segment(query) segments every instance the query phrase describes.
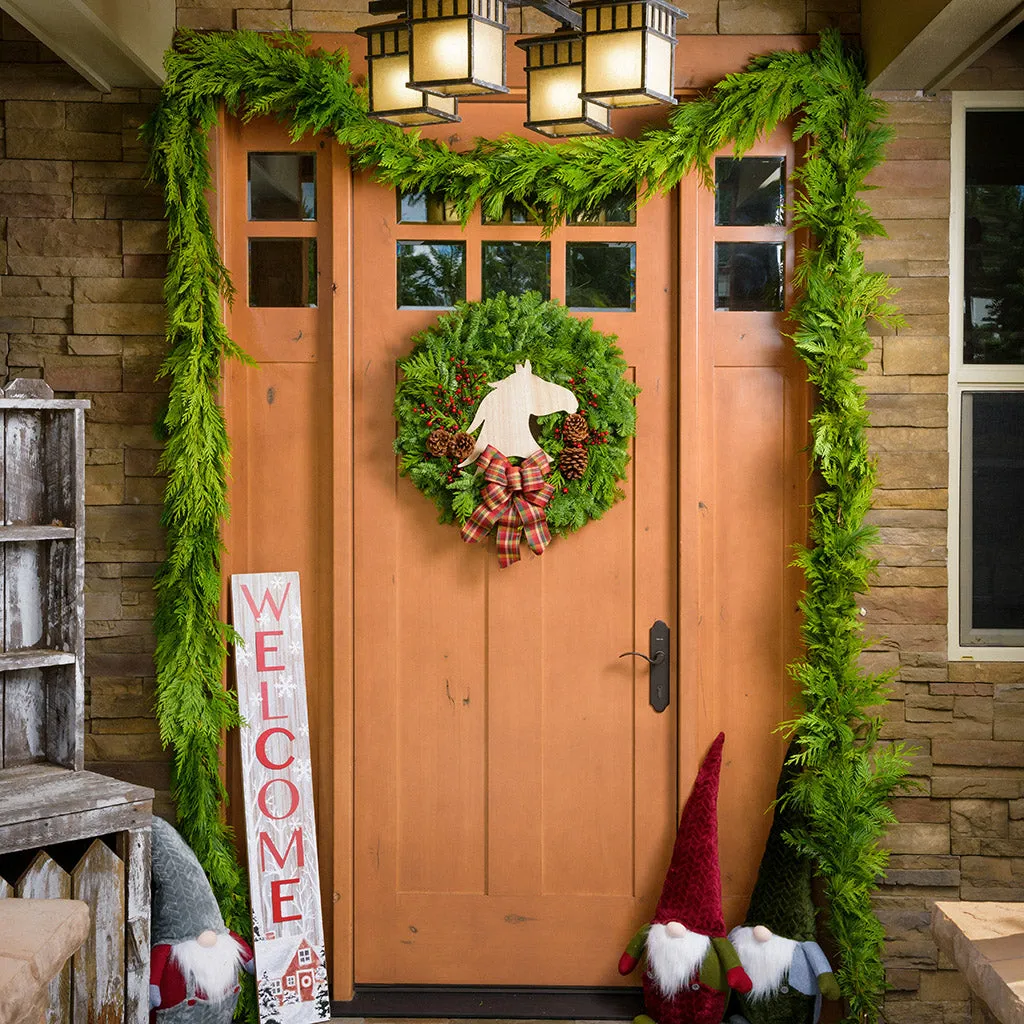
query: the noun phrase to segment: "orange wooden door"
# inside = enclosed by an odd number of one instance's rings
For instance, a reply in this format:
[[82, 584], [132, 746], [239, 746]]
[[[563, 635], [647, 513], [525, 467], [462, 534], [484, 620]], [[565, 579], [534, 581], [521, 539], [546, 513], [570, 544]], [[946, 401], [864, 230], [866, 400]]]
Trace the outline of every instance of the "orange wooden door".
[[[656, 199], [627, 227], [567, 226], [551, 237], [551, 297], [564, 297], [566, 248], [571, 241], [631, 242], [636, 244], [636, 312], [591, 313], [596, 329], [616, 333], [642, 393], [637, 402], [640, 424], [625, 486], [627, 497], [598, 522], [507, 569], [499, 570], [493, 546], [465, 545], [454, 528], [438, 526], [434, 506], [396, 473], [392, 408], [396, 358], [410, 351], [410, 336], [434, 321], [439, 311], [396, 308], [396, 245], [403, 240], [448, 239], [466, 243], [467, 298], [481, 298], [481, 243], [541, 238], [537, 226], [481, 225], [478, 211], [469, 227], [396, 224], [396, 195], [362, 176], [355, 187], [354, 445], [355, 509], [355, 982], [502, 985], [616, 985], [618, 953], [657, 895], [676, 808], [676, 733], [673, 711], [658, 715], [649, 705], [647, 664], [619, 654], [647, 648], [649, 627], [658, 618], [675, 626], [675, 373], [674, 199]], [[521, 130], [522, 108], [517, 103], [465, 104], [465, 135]]]

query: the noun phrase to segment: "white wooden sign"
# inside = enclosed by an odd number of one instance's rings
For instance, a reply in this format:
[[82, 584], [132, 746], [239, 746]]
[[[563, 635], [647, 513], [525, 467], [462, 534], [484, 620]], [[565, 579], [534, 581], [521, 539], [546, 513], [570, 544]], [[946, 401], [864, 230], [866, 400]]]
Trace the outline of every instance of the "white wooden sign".
[[298, 572], [235, 575], [231, 577], [234, 626], [245, 642], [235, 649], [236, 681], [241, 712], [246, 722], [240, 732], [258, 1003], [261, 1024], [308, 1024], [330, 1018], [316, 840]]

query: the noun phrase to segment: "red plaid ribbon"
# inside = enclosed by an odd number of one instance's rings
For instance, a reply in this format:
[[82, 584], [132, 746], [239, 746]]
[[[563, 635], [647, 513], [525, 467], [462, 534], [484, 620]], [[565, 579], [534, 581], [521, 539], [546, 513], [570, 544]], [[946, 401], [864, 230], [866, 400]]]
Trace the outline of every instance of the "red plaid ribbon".
[[481, 503], [461, 529], [462, 539], [468, 543], [484, 540], [496, 523], [499, 567], [503, 569], [520, 559], [520, 540], [523, 532], [532, 551], [540, 556], [551, 539], [544, 510], [554, 492], [553, 486], [545, 481], [551, 465], [547, 456], [540, 448], [518, 466], [513, 466], [505, 456], [489, 444], [477, 460], [477, 467], [483, 470], [485, 479]]

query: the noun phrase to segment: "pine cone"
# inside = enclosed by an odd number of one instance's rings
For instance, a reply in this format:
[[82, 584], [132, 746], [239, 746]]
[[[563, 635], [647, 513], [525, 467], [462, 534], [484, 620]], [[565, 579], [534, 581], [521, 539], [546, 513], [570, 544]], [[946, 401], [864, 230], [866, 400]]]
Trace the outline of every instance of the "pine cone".
[[582, 478], [587, 468], [588, 462], [588, 454], [586, 449], [580, 445], [569, 445], [563, 449], [559, 459], [558, 469], [566, 480], [576, 480]]
[[451, 433], [441, 427], [431, 432], [427, 439], [426, 444], [427, 451], [434, 456], [443, 457], [448, 456], [451, 450], [454, 437]]
[[564, 440], [570, 444], [581, 443], [587, 440], [590, 432], [586, 418], [583, 413], [577, 412], [568, 416], [563, 425], [562, 432]]
[[459, 462], [469, 457], [476, 445], [476, 441], [473, 436], [462, 431], [453, 434], [451, 446], [451, 457], [455, 460]]

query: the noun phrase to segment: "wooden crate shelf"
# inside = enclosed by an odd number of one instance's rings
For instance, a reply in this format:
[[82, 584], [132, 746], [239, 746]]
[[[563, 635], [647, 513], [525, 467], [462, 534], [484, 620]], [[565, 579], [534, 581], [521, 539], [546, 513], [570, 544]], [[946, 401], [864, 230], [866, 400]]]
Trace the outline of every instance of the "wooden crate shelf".
[[[17, 867], [17, 877], [0, 878], [0, 897], [82, 898], [90, 905], [90, 933], [65, 977], [52, 987], [48, 1019], [54, 1022], [97, 1020], [127, 1024], [147, 1024], [149, 1013], [150, 870], [152, 790], [84, 770], [84, 564], [85, 542], [84, 462], [86, 400], [54, 399], [44, 381], [14, 381], [0, 392], [0, 525], [0, 553], [0, 571], [4, 597], [0, 629], [0, 858]], [[76, 862], [61, 866], [71, 851]]]
[[57, 666], [77, 664], [77, 655], [73, 652], [35, 648], [8, 651], [0, 653], [0, 672], [7, 672], [31, 669], [39, 669]]

